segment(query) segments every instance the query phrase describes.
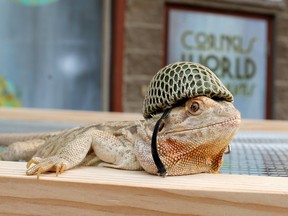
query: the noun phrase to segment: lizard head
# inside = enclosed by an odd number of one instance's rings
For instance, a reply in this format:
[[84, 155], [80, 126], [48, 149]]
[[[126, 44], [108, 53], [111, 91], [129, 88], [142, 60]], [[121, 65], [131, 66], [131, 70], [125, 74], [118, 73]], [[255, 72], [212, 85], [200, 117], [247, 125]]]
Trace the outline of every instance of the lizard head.
[[[187, 100], [184, 104], [173, 108], [168, 116], [160, 125], [157, 139], [158, 143], [157, 148], [159, 156], [167, 171], [167, 175], [184, 175], [198, 173], [214, 173], [218, 172], [222, 164], [222, 158], [226, 149], [240, 125], [240, 112], [235, 108], [231, 102], [224, 101], [216, 101], [204, 96], [199, 96]], [[150, 145], [146, 143], [147, 151], [141, 149], [142, 153], [146, 151], [146, 156], [139, 160], [142, 166], [146, 171], [154, 174], [157, 173], [157, 169], [149, 152]], [[153, 131], [155, 119], [159, 119], [159, 115], [155, 115], [151, 120], [147, 121], [146, 131]], [[137, 143], [136, 150], [137, 152]]]

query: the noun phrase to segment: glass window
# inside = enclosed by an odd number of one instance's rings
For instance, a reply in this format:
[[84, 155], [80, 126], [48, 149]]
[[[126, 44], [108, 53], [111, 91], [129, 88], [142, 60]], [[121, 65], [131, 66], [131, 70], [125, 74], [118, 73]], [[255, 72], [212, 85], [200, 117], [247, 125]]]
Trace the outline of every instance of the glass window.
[[87, 0], [83, 1], [75, 0], [49, 0], [51, 1], [23, 0], [14, 1], [8, 0], [2, 0], [0, 3], [0, 106], [17, 106], [47, 108], [81, 109], [88, 110], [101, 110], [102, 104], [101, 70], [102, 52], [102, 0]]

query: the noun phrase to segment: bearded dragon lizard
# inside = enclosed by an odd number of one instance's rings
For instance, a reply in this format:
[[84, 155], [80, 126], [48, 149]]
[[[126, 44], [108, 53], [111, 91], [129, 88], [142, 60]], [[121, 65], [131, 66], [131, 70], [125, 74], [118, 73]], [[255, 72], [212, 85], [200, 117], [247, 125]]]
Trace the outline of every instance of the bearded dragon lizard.
[[[155, 125], [162, 113], [158, 113], [147, 119], [142, 121], [120, 122], [106, 122], [101, 124], [85, 126], [66, 130], [49, 134], [27, 135], [20, 136], [5, 134], [0, 135], [0, 143], [9, 145], [6, 150], [0, 155], [0, 159], [5, 160], [27, 160], [27, 175], [39, 175], [48, 171], [55, 171], [57, 175], [67, 170], [79, 165], [93, 165], [123, 169], [130, 170], [144, 170], [149, 173], [153, 174], [157, 174], [157, 168], [153, 160], [151, 150], [151, 139]], [[157, 148], [159, 156], [167, 171], [167, 175], [185, 175], [205, 172], [208, 173], [217, 173], [221, 167], [223, 154], [232, 139], [240, 124], [240, 114], [233, 104], [224, 100], [217, 101], [205, 96], [198, 96], [189, 99], [184, 103], [171, 109], [170, 113], [160, 124], [157, 140], [158, 144]]]

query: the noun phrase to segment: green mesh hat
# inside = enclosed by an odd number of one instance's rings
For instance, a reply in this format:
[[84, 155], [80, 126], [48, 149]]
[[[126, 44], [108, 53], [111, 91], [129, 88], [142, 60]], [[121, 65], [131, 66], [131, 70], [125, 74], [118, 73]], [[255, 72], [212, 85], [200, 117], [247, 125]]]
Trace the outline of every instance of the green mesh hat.
[[152, 79], [149, 85], [144, 99], [143, 110], [143, 116], [148, 119], [151, 115], [156, 113], [161, 112], [167, 108], [171, 107], [180, 101], [186, 99], [198, 96], [206, 96], [215, 99], [225, 100], [233, 103], [233, 96], [229, 91], [210, 69], [200, 64], [191, 62], [175, 62], [177, 63], [170, 64], [159, 70], [156, 74]]

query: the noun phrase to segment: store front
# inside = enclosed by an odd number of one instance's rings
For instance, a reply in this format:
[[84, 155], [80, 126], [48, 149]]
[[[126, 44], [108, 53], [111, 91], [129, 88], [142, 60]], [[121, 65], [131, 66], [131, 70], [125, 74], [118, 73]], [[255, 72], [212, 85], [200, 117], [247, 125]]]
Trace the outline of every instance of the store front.
[[2, 0], [0, 5], [0, 81], [2, 90], [0, 105], [8, 107], [18, 106], [44, 108], [95, 110], [102, 110], [104, 103], [102, 98], [104, 86], [102, 86], [103, 80], [102, 63], [103, 33], [103, 4], [102, 0], [88, 0], [82, 1], [74, 0], [34, 1], [20, 0], [16, 1], [6, 0]]
[[131, 0], [125, 3], [124, 43], [123, 72], [124, 79], [122, 104], [118, 110], [140, 112], [146, 85], [160, 68], [169, 63], [180, 61], [192, 61], [201, 63], [211, 68], [235, 96], [235, 105], [241, 112], [243, 118], [262, 119], [288, 119], [288, 102], [282, 98], [288, 98], [288, 75], [287, 71], [288, 63], [288, 33], [287, 29], [288, 17], [288, 10], [285, 1], [263, 1], [219, 0], [215, 1], [183, 0], [179, 1], [173, 0], [143, 1]]
[[166, 64], [181, 61], [190, 61], [200, 63], [210, 68], [220, 79], [233, 95], [235, 100], [235, 105], [241, 112], [242, 118], [255, 118], [260, 119], [269, 118], [271, 114], [270, 106], [271, 102], [271, 95], [267, 93], [270, 92], [272, 83], [271, 76], [271, 64], [272, 60], [270, 54], [272, 49], [271, 44], [273, 19], [269, 16], [263, 16], [244, 13], [227, 13], [227, 11], [215, 10], [210, 10], [188, 6], [167, 5], [166, 10], [166, 28], [165, 32], [166, 38]]

